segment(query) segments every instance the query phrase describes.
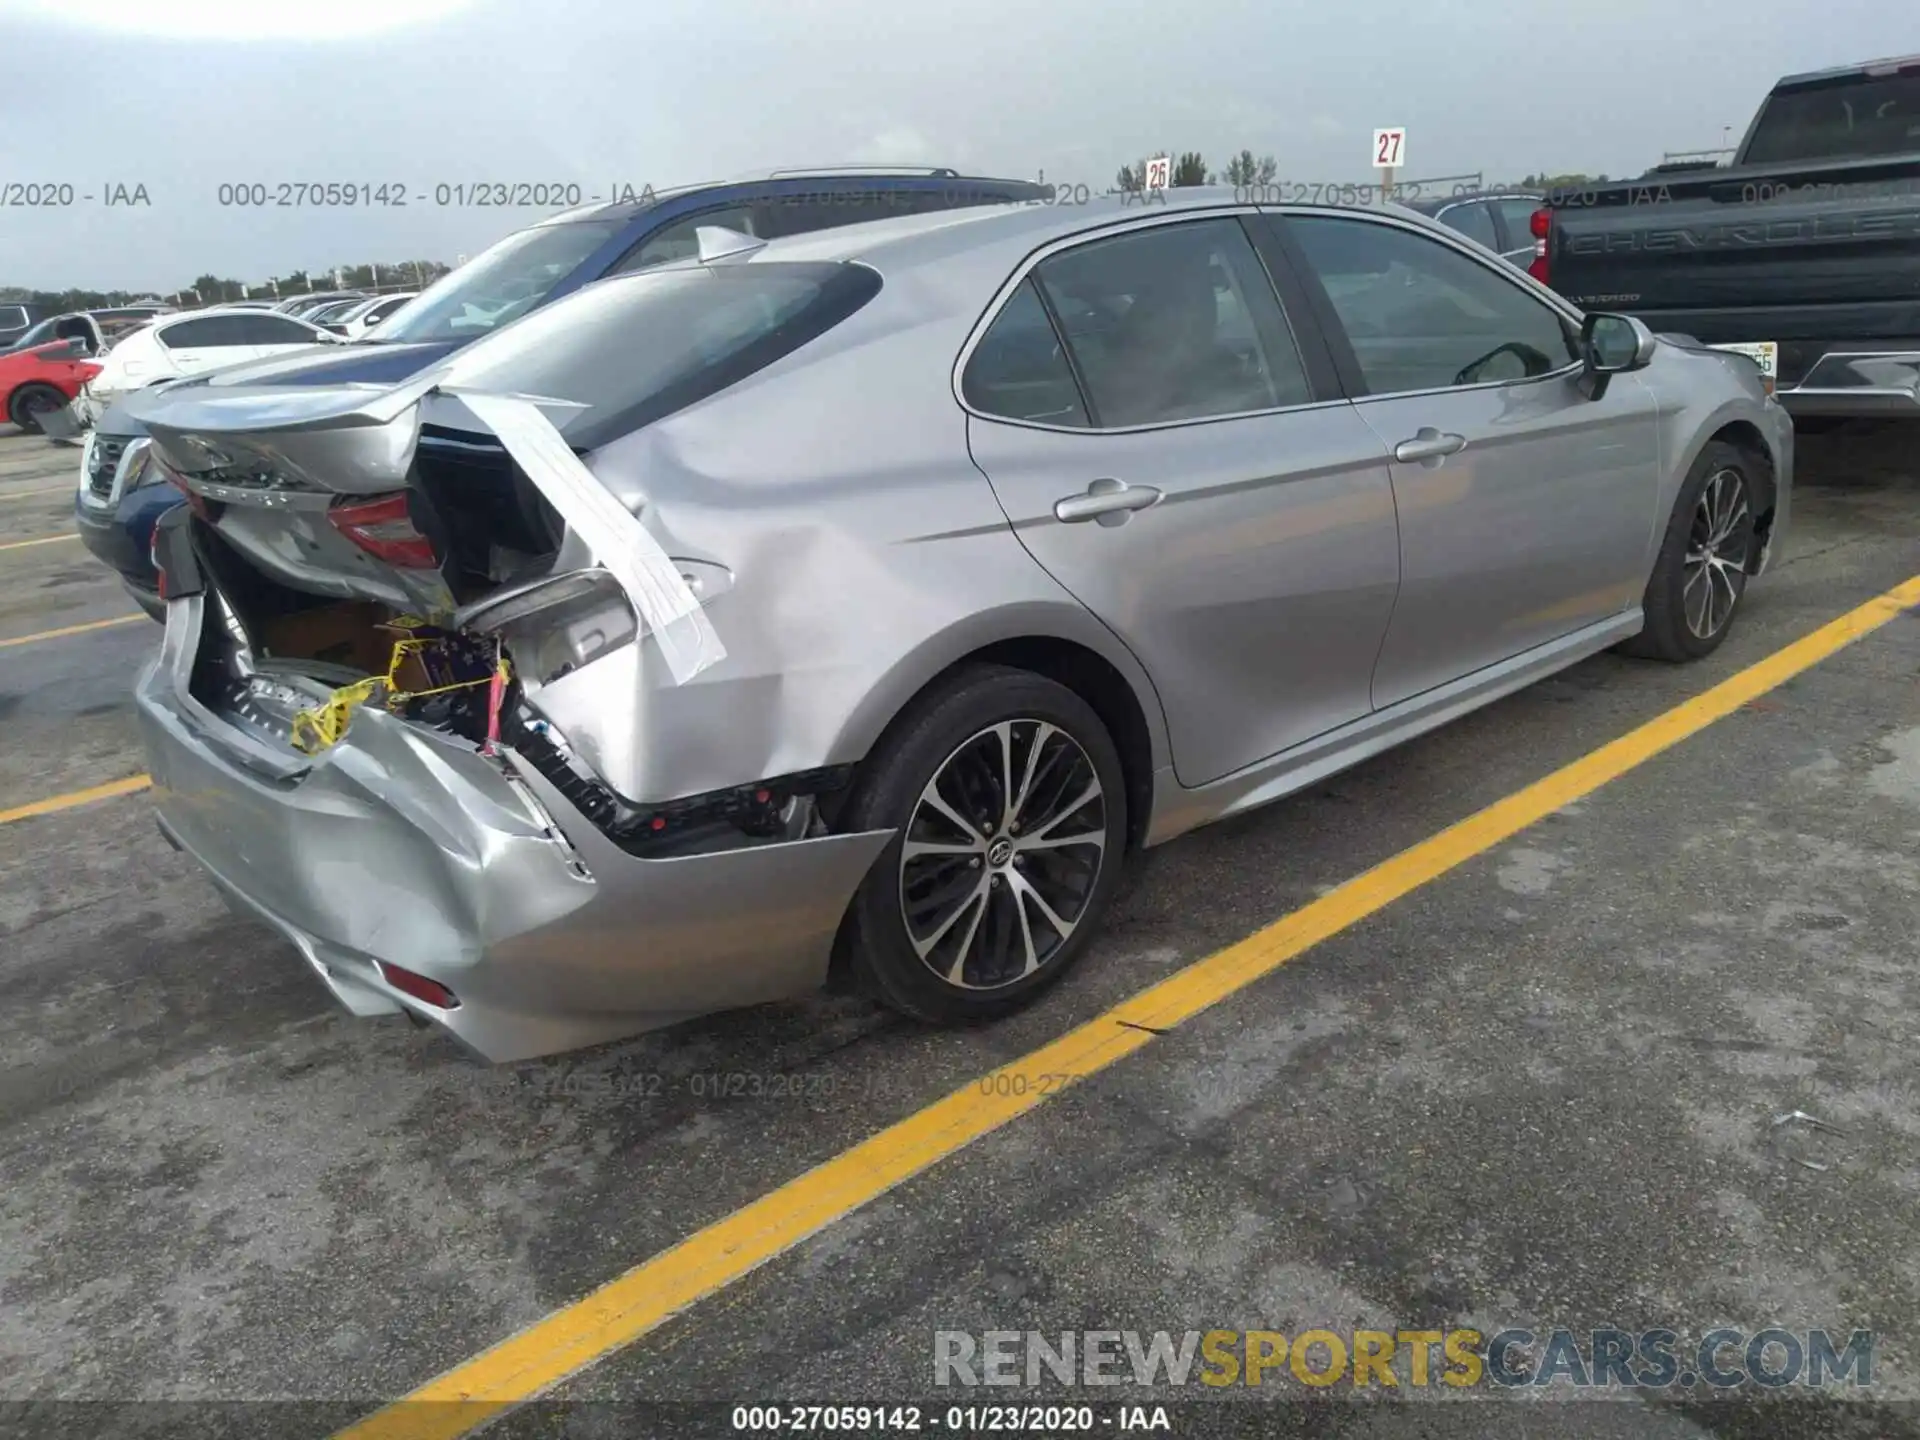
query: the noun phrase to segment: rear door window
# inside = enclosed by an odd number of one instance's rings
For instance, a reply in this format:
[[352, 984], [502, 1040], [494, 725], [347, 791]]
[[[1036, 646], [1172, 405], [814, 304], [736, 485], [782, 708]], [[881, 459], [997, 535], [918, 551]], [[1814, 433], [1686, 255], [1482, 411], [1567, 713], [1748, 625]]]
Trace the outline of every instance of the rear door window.
[[787, 356], [843, 321], [880, 292], [880, 276], [868, 267], [841, 263], [751, 263], [731, 266], [663, 268], [605, 280], [562, 298], [519, 323], [456, 354], [443, 372], [448, 384], [566, 400], [583, 408], [553, 418], [576, 450], [589, 450], [709, 397]]
[[1084, 429], [1089, 422], [1079, 389], [1059, 338], [1029, 277], [1008, 300], [975, 349], [962, 376], [962, 393], [968, 404], [988, 417]]
[[231, 330], [224, 317], [209, 317], [200, 319], [189, 320], [165, 327], [156, 332], [156, 337], [161, 346], [169, 351], [192, 350], [241, 345], [247, 343]]
[[1047, 258], [1036, 269], [1037, 279], [1060, 324], [1099, 427], [1123, 427], [1201, 419], [1309, 403], [1312, 389], [1288, 322], [1251, 242], [1235, 219], [1208, 219], [1156, 226], [1081, 245]]
[[1530, 256], [1533, 248], [1532, 231], [1532, 216], [1543, 205], [1542, 201], [1529, 198], [1502, 199], [1497, 204], [1505, 229], [1504, 251], [1510, 257], [1523, 252]]
[[264, 314], [228, 317], [228, 322], [243, 338], [239, 343], [257, 346], [284, 346], [316, 343], [317, 337], [309, 328], [288, 318]]
[[1442, 223], [1492, 250], [1499, 250], [1499, 241], [1490, 209], [1485, 202], [1473, 202], [1449, 207], [1438, 215]]

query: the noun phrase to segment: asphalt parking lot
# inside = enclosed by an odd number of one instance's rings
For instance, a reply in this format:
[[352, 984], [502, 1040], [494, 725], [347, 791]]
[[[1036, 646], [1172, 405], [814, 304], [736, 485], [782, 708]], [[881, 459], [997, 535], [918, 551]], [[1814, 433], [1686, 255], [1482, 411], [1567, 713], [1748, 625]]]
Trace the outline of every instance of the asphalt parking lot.
[[[1872, 1330], [1875, 1409], [1764, 1406], [1664, 1392], [1576, 1405], [1563, 1392], [1334, 1396], [1295, 1385], [1252, 1392], [1270, 1434], [1740, 1436], [1920, 1434], [1920, 963], [1920, 611], [1909, 610], [1602, 787], [1451, 868], [771, 1258], [586, 1369], [549, 1355], [559, 1406], [506, 1416], [495, 1433], [657, 1434], [678, 1411], [638, 1416], [597, 1402], [898, 1401], [932, 1397], [936, 1331], [1674, 1328]], [[271, 1411], [271, 1433], [323, 1436], [396, 1400], [835, 1156], [1652, 719], [1920, 573], [1920, 458], [1909, 430], [1804, 438], [1790, 545], [1719, 654], [1684, 669], [1603, 656], [1265, 812], [1207, 829], [1145, 857], [1110, 930], [1077, 974], [1032, 1011], [990, 1030], [934, 1034], [843, 997], [734, 1013], [558, 1061], [491, 1069], [405, 1023], [350, 1020], [274, 934], [230, 916], [192, 865], [161, 842], [139, 792], [24, 816], [19, 810], [141, 774], [128, 682], [159, 631], [117, 586], [68, 535], [78, 451], [0, 431], [0, 1335], [0, 1400], [146, 1402], [125, 1428], [171, 1401], [313, 1402]], [[1172, 1433], [1196, 1433], [1226, 1410], [1186, 1392]], [[50, 1405], [35, 1426], [78, 1433], [103, 1413]]]

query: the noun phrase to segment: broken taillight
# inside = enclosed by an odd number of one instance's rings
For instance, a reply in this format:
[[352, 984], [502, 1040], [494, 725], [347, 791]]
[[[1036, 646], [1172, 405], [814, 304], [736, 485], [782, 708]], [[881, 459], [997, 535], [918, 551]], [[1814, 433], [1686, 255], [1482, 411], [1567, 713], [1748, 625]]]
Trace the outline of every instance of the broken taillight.
[[182, 493], [193, 513], [200, 518], [211, 522], [214, 517], [209, 503], [205, 498], [190, 487], [185, 478], [155, 452], [149, 450], [150, 462], [157, 467], [164, 480]]
[[402, 491], [367, 501], [333, 505], [328, 512], [328, 519], [338, 531], [363, 550], [386, 563], [403, 568], [434, 569], [441, 564], [431, 540], [417, 529], [412, 520], [407, 492]]
[[451, 1010], [459, 1007], [460, 1002], [450, 989], [430, 978], [384, 961], [376, 961], [382, 977], [396, 990], [441, 1010]]

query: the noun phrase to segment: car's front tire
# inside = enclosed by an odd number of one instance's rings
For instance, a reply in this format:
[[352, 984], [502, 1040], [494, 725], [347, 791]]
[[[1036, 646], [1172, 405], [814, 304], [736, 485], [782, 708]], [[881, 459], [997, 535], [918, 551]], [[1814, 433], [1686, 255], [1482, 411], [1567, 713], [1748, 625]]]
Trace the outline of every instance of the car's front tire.
[[843, 828], [896, 830], [853, 900], [841, 939], [853, 974], [888, 1006], [926, 1022], [949, 1023], [991, 1019], [1022, 1007], [1062, 976], [1085, 951], [1118, 885], [1128, 831], [1123, 771], [1116, 747], [1094, 710], [1070, 689], [1029, 671], [979, 664], [954, 673], [916, 701], [871, 756], [839, 825]]
[[1731, 445], [1717, 441], [1707, 444], [1682, 485], [1644, 598], [1645, 628], [1620, 648], [1628, 654], [1674, 662], [1700, 659], [1718, 648], [1731, 628], [1746, 589], [1747, 572], [1760, 544], [1756, 529], [1760, 477], [1755, 459]]

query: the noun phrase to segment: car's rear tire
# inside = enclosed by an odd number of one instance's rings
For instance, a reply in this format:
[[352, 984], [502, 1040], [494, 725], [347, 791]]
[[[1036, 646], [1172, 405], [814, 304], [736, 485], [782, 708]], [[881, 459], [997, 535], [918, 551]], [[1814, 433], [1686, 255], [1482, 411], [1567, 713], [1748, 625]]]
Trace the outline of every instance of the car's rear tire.
[[7, 409], [8, 419], [23, 431], [34, 434], [42, 433], [38, 415], [44, 411], [62, 409], [67, 403], [66, 397], [54, 387], [38, 383], [30, 383], [17, 388], [9, 399]]
[[840, 939], [851, 975], [888, 1006], [924, 1022], [954, 1023], [992, 1019], [1022, 1007], [1062, 976], [1083, 955], [1119, 884], [1128, 832], [1124, 776], [1116, 746], [1093, 709], [1073, 691], [1043, 676], [1003, 666], [979, 665], [960, 669], [929, 691], [894, 725], [866, 765], [838, 826], [850, 830], [895, 829], [853, 901]]
[[1709, 442], [1681, 486], [1644, 599], [1645, 628], [1620, 647], [1625, 653], [1674, 663], [1702, 658], [1718, 648], [1730, 630], [1744, 596], [1748, 567], [1758, 547], [1755, 504], [1761, 491], [1756, 461], [1728, 443]]

